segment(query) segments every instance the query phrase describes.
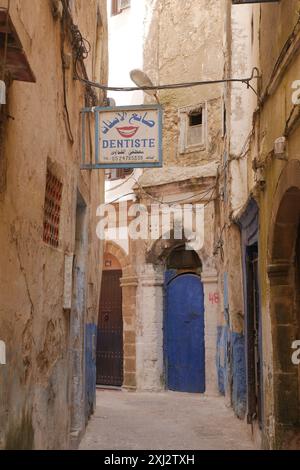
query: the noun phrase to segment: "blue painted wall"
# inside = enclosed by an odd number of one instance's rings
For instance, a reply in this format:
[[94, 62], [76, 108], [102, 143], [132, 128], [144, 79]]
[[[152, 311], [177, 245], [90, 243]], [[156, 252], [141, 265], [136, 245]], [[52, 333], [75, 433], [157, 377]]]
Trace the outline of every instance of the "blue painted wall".
[[96, 402], [96, 352], [95, 348], [97, 335], [97, 326], [94, 324], [86, 324], [85, 345], [85, 373], [86, 377], [85, 396], [85, 409], [86, 421], [93, 413], [95, 408]]
[[231, 331], [228, 326], [219, 326], [217, 332], [217, 361], [218, 383], [219, 392], [223, 395], [226, 395], [227, 389], [231, 390], [231, 398], [233, 408], [237, 416], [242, 419], [245, 417], [247, 406], [247, 391], [246, 368], [245, 338], [243, 334], [239, 334]]
[[247, 384], [246, 361], [245, 338], [243, 334], [239, 334], [231, 331], [230, 324], [228, 287], [228, 273], [224, 272], [224, 290], [223, 294], [224, 312], [224, 326], [217, 327], [217, 353], [216, 362], [218, 378], [218, 385], [219, 391], [222, 395], [226, 395], [226, 391], [230, 390], [232, 405], [237, 416], [242, 419], [245, 417], [247, 406]]
[[244, 335], [232, 332], [231, 333], [231, 352], [232, 374], [232, 402], [234, 410], [237, 416], [242, 419], [245, 417], [247, 406], [247, 390], [246, 367], [246, 362], [245, 339]]
[[225, 396], [226, 392], [227, 382], [227, 352], [228, 332], [228, 328], [219, 326], [217, 329], [217, 362], [216, 367], [217, 365], [218, 381], [218, 388], [220, 393]]

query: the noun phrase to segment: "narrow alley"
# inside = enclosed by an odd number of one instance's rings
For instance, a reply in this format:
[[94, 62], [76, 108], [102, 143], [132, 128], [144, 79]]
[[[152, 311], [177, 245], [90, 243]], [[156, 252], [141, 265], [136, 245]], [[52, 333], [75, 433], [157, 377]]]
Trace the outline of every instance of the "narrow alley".
[[138, 393], [104, 390], [97, 390], [97, 407], [80, 447], [81, 450], [179, 450], [256, 450], [243, 423], [236, 420], [230, 408], [226, 407], [222, 397], [210, 397], [194, 394], [183, 394], [174, 392], [156, 393], [150, 393], [144, 392]]
[[151, 450], [215, 450], [249, 450], [249, 460], [259, 451], [300, 450], [300, 0], [0, 0], [0, 451], [63, 451], [92, 450], [104, 451], [110, 450], [142, 453]]

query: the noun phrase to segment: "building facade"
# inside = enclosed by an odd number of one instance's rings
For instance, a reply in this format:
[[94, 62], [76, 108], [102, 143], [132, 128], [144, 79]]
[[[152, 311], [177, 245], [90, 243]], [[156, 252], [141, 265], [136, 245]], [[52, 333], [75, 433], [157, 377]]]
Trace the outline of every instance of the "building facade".
[[[264, 448], [277, 449], [299, 449], [299, 363], [292, 358], [299, 338], [298, 274], [299, 200], [299, 69], [299, 19], [300, 3], [296, 0], [264, 3], [254, 5], [252, 1], [237, 5], [227, 4], [227, 69], [233, 76], [239, 73], [250, 77], [253, 66], [260, 79], [252, 83], [257, 93], [257, 98], [251, 91], [237, 90], [236, 86], [227, 89], [228, 129], [224, 155], [222, 181], [227, 196], [221, 204], [222, 218], [219, 255], [224, 259], [220, 283], [224, 293], [224, 315], [227, 320], [222, 332], [223, 344], [228, 360], [220, 372], [226, 376], [227, 394], [240, 418], [244, 418], [251, 427], [253, 435]], [[243, 299], [238, 294], [238, 289], [243, 291]], [[235, 334], [240, 336], [236, 343]]]
[[58, 449], [76, 446], [94, 406], [96, 363], [95, 358], [96, 329], [102, 265], [101, 245], [93, 229], [96, 225], [96, 208], [104, 196], [104, 176], [101, 172], [93, 173], [80, 171], [82, 141], [80, 112], [83, 107], [105, 104], [105, 96], [101, 93], [97, 94], [77, 78], [108, 82], [107, 22], [105, 1], [91, 0], [87, 10], [85, 1], [51, 0], [11, 0], [8, 12], [7, 2], [3, 0], [0, 5], [2, 71], [7, 90], [6, 105], [1, 105], [0, 206], [0, 239], [2, 248], [0, 256], [0, 329], [1, 350], [0, 381], [0, 447], [7, 449]]
[[[155, 84], [225, 79], [224, 85], [210, 84], [200, 88], [185, 87], [179, 90], [159, 91], [159, 100], [164, 112], [163, 137], [164, 167], [146, 170], [141, 175], [129, 173], [107, 193], [118, 214], [122, 210], [119, 201], [130, 200], [129, 221], [138, 216], [141, 230], [148, 221], [151, 231], [154, 221], [150, 215], [154, 205], [171, 210], [175, 227], [179, 219], [175, 209], [187, 203], [200, 205], [203, 210], [202, 247], [192, 250], [183, 249], [190, 240], [188, 231], [181, 239], [165, 231], [162, 214], [155, 239], [144, 234], [132, 240], [126, 231], [128, 227], [118, 218], [122, 228], [117, 238], [108, 234], [105, 257], [106, 270], [118, 272], [120, 333], [119, 382], [128, 388], [146, 390], [168, 389], [190, 391], [185, 377], [173, 373], [182, 364], [176, 355], [185, 355], [187, 369], [197, 353], [202, 365], [195, 374], [202, 379], [195, 390], [222, 393], [239, 419], [244, 420], [257, 445], [268, 449], [299, 448], [299, 361], [295, 352], [299, 343], [298, 269], [299, 247], [299, 180], [299, 0], [263, 1], [189, 2], [189, 9], [182, 9], [182, 1], [144, 1], [139, 7], [144, 16], [143, 50], [145, 54], [141, 65], [139, 50], [137, 67], [142, 68]], [[194, 302], [203, 307], [193, 312], [202, 318], [202, 327], [198, 331], [197, 343], [202, 345], [202, 350], [181, 350], [181, 344], [194, 338], [176, 316], [185, 294], [185, 309]], [[121, 22], [125, 31], [136, 8], [133, 0], [115, 12], [113, 21]], [[189, 293], [196, 290], [195, 275], [203, 286], [196, 299], [190, 299]], [[144, 103], [152, 103], [152, 98], [146, 97]], [[182, 321], [190, 325], [190, 317]], [[178, 335], [177, 327], [184, 335]]]
[[[127, 235], [128, 225], [123, 225], [123, 234], [117, 240], [108, 234], [105, 255], [107, 276], [112, 276], [111, 271], [119, 272], [122, 293], [119, 297], [119, 331], [124, 328], [118, 358], [120, 375], [119, 380], [126, 388], [156, 391], [164, 389], [218, 393], [216, 360], [218, 325], [222, 319], [218, 275], [218, 266], [214, 253], [217, 240], [215, 236], [219, 222], [216, 202], [218, 173], [223, 145], [224, 122], [222, 86], [213, 84], [200, 88], [187, 88], [175, 91], [163, 91], [159, 93], [159, 100], [164, 112], [163, 135], [164, 168], [144, 170], [141, 176], [134, 174], [116, 182], [114, 197], [109, 187], [108, 200], [120, 211], [119, 202], [128, 200], [129, 220], [140, 219], [143, 234], [133, 239]], [[182, 10], [182, 3], [178, 0], [137, 2], [144, 5], [143, 61], [130, 68], [142, 68], [154, 82], [160, 84], [211, 79], [217, 80], [223, 76], [224, 62], [223, 48], [224, 2], [190, 2], [189, 9]], [[165, 229], [162, 212], [158, 222], [156, 235], [151, 237], [151, 212], [155, 205], [172, 213], [170, 217], [175, 224], [183, 217], [187, 206], [196, 208], [200, 229], [197, 240], [192, 239], [192, 226], [177, 238], [172, 229], [170, 234]], [[173, 310], [171, 303], [176, 297], [179, 306], [186, 291], [195, 292], [195, 298], [190, 298], [187, 319], [178, 319], [176, 330], [172, 330], [172, 321], [168, 321]], [[134, 15], [136, 3], [132, 1], [124, 11], [121, 10], [110, 19], [112, 26], [117, 20], [119, 27], [123, 17], [123, 33], [130, 25], [130, 14]], [[193, 344], [194, 325], [196, 349], [181, 350], [182, 358], [172, 349], [171, 344]], [[189, 384], [186, 376], [174, 373], [177, 368], [189, 370], [194, 377]], [[182, 341], [180, 320], [186, 327], [184, 333], [190, 340]], [[152, 98], [147, 97], [138, 104], [153, 103]], [[109, 80], [117, 85], [117, 75]], [[189, 356], [188, 365], [183, 361], [183, 356]], [[103, 306], [108, 301], [103, 297]], [[129, 96], [127, 104], [132, 104]], [[185, 249], [190, 242], [189, 250]]]

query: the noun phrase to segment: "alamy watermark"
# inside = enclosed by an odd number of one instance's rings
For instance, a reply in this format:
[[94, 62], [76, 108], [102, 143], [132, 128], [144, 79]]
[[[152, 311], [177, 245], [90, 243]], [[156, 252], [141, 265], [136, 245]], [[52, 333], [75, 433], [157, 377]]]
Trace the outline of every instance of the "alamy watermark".
[[132, 204], [125, 201], [116, 205], [112, 204], [103, 204], [98, 207], [97, 211], [97, 215], [100, 219], [96, 230], [98, 238], [102, 240], [138, 240], [155, 241], [160, 239], [165, 240], [181, 240], [185, 242], [186, 249], [198, 251], [203, 247], [204, 241], [204, 204], [198, 204], [170, 205], [156, 203], [149, 206], [136, 203]]
[[300, 340], [297, 340], [292, 343], [292, 349], [295, 350], [292, 356], [292, 363], [297, 366], [300, 365]]

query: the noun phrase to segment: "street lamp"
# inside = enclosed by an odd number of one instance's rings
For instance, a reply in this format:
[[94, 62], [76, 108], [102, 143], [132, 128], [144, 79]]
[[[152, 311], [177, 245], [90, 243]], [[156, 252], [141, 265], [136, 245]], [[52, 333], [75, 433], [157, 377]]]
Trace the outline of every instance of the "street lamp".
[[[146, 73], [141, 70], [137, 69], [135, 69], [130, 72], [130, 77], [133, 82], [139, 87], [154, 87], [153, 83]], [[152, 89], [148, 90], [143, 90], [145, 93], [151, 96], [154, 96], [158, 103], [159, 103], [159, 97], [158, 99], [157, 89]]]

